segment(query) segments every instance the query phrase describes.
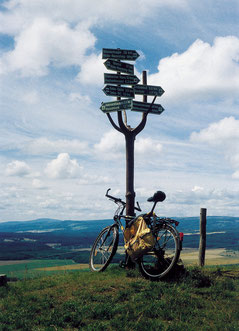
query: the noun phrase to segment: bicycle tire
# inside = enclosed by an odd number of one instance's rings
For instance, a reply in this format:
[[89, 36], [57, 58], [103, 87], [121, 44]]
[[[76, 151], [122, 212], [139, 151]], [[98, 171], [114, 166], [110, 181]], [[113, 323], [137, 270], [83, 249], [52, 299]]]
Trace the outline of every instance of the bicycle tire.
[[140, 271], [143, 276], [148, 279], [153, 280], [158, 280], [163, 278], [169, 274], [173, 269], [177, 263], [180, 255], [180, 243], [179, 234], [176, 229], [172, 226], [168, 224], [163, 224], [159, 231], [157, 232], [155, 245], [153, 249], [145, 254], [140, 258], [138, 262]]
[[119, 231], [117, 225], [112, 225], [114, 226], [109, 226], [103, 229], [97, 237], [91, 249], [89, 265], [91, 271], [98, 272], [103, 272], [107, 267], [111, 261], [116, 252], [118, 246], [119, 236]]

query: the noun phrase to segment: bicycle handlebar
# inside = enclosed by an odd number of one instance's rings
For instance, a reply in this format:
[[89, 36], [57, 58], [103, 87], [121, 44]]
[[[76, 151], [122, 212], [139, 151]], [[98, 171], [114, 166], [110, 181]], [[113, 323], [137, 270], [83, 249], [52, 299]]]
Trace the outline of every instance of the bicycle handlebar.
[[106, 193], [105, 196], [109, 198], [110, 199], [112, 199], [115, 203], [119, 202], [123, 204], [123, 205], [127, 204], [119, 198], [114, 197], [108, 194], [108, 192], [112, 189], [109, 188]]
[[[118, 202], [122, 204], [124, 207], [126, 204], [127, 203], [123, 201], [119, 198], [114, 197], [108, 194], [108, 192], [112, 189], [110, 188], [109, 188], [106, 193], [105, 196], [112, 200], [116, 203]], [[141, 209], [138, 202], [137, 203], [137, 208], [135, 205], [134, 209], [138, 211], [141, 211]]]

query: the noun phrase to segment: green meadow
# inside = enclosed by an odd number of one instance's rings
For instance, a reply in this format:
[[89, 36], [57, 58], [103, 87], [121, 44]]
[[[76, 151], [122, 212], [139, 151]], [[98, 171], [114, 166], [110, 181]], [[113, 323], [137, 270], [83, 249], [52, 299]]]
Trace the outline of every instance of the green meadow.
[[196, 267], [188, 267], [173, 275], [167, 280], [156, 282], [149, 281], [141, 277], [137, 270], [124, 270], [113, 264], [103, 273], [96, 273], [77, 271], [38, 277], [31, 279], [25, 279], [15, 282], [9, 282], [6, 286], [0, 287], [0, 330], [85, 330], [194, 330], [239, 330], [239, 266], [207, 267], [200, 269]]

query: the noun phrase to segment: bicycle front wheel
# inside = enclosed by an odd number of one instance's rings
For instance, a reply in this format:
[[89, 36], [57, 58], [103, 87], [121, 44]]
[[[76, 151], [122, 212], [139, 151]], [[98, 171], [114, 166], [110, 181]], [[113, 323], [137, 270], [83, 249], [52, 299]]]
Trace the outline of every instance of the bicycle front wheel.
[[95, 241], [92, 247], [90, 255], [90, 261], [89, 266], [92, 272], [93, 271], [101, 272], [105, 270], [111, 261], [113, 257], [116, 252], [118, 245], [119, 235], [119, 231], [117, 226], [116, 225], [114, 226], [109, 226], [103, 229], [98, 236]]
[[163, 224], [160, 230], [158, 231], [156, 239], [156, 243], [153, 249], [145, 254], [139, 261], [139, 269], [142, 275], [146, 278], [153, 280], [158, 280], [164, 278], [174, 267], [177, 263], [179, 258], [180, 252], [180, 241], [178, 232], [175, 228], [168, 224]]

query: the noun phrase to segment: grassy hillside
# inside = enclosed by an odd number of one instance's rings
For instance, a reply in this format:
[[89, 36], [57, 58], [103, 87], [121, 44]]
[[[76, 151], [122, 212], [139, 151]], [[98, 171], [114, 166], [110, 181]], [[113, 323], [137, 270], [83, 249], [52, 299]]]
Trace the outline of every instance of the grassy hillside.
[[205, 268], [203, 271], [193, 267], [175, 278], [167, 281], [151, 282], [144, 279], [135, 271], [129, 271], [121, 269], [117, 266], [113, 266], [103, 273], [78, 272], [56, 275], [11, 283], [4, 287], [0, 287], [0, 330], [95, 330], [230, 330], [239, 330], [238, 322], [239, 318], [239, 266], [216, 268]]

